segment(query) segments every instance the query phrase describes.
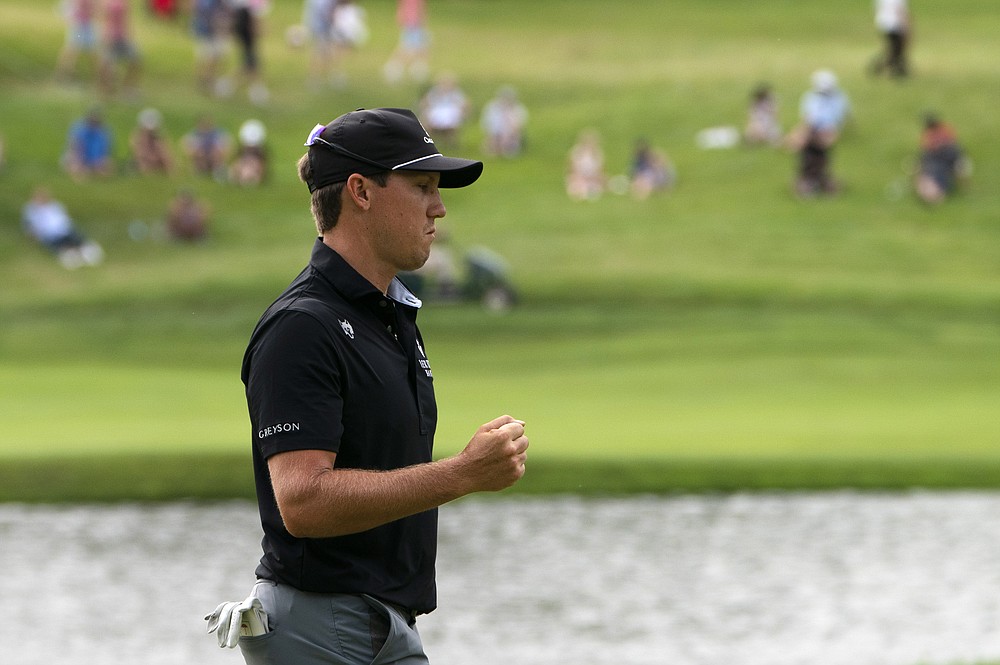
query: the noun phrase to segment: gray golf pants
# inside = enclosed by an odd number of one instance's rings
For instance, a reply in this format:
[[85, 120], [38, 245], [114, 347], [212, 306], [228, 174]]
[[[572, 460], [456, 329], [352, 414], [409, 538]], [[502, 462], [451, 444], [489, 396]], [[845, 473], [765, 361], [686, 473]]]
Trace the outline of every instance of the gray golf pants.
[[269, 620], [269, 632], [260, 636], [240, 638], [239, 644], [247, 665], [428, 665], [414, 619], [403, 615], [399, 610], [366, 595], [322, 594], [304, 592], [284, 584], [261, 580], [255, 585], [252, 594], [260, 600]]

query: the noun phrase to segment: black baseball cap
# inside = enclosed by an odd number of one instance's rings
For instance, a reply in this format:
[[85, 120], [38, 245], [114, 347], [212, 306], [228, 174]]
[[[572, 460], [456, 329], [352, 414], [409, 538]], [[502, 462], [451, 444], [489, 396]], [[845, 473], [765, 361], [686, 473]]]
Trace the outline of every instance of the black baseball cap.
[[326, 125], [315, 125], [306, 142], [312, 173], [311, 179], [307, 182], [310, 192], [334, 183], [346, 181], [351, 174], [356, 173], [367, 176], [380, 172], [398, 170], [439, 172], [441, 188], [457, 188], [469, 185], [476, 181], [482, 173], [483, 163], [479, 161], [443, 156], [437, 149], [432, 139], [411, 110], [398, 108], [381, 108], [377, 109], [359, 109], [340, 116]]

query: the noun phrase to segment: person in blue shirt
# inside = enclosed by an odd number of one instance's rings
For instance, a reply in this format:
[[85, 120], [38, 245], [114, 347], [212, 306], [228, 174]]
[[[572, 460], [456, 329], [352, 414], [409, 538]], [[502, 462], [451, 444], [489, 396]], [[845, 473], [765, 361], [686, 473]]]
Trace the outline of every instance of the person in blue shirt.
[[83, 180], [91, 176], [109, 176], [113, 172], [114, 164], [112, 156], [113, 138], [110, 128], [105, 124], [101, 111], [95, 108], [90, 110], [85, 116], [72, 124], [69, 133], [66, 151], [63, 157], [63, 166], [75, 180]]

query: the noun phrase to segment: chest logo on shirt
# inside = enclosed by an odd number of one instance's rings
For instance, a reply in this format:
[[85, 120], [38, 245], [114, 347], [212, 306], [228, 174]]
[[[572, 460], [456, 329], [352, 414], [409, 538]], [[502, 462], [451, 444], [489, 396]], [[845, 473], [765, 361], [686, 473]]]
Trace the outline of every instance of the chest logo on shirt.
[[355, 339], [355, 333], [353, 327], [350, 322], [345, 319], [341, 319], [339, 322], [345, 334], [351, 339]]
[[418, 360], [419, 365], [425, 372], [427, 377], [433, 378], [433, 374], [428, 360], [425, 352], [423, 348], [421, 343], [417, 340], [416, 345], [418, 350], [421, 357]]

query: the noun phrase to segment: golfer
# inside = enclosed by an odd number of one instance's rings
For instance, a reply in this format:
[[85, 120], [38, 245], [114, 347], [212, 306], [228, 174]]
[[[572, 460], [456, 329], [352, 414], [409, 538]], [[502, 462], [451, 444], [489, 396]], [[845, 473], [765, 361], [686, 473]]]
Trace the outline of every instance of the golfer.
[[436, 607], [435, 566], [438, 506], [472, 492], [502, 490], [523, 476], [528, 444], [524, 423], [506, 414], [478, 427], [462, 453], [432, 462], [432, 448], [437, 418], [431, 363], [415, 319], [421, 303], [396, 277], [397, 272], [417, 270], [427, 260], [438, 220], [447, 214], [439, 189], [470, 186], [482, 174], [482, 162], [443, 156], [410, 110], [384, 108], [352, 111], [312, 130], [297, 168], [312, 195], [311, 208], [319, 233], [309, 264], [262, 316], [247, 347], [242, 372], [252, 425], [254, 474], [264, 537], [253, 597], [266, 613], [266, 633], [238, 638], [246, 663], [280, 665], [428, 663], [416, 627], [416, 618]]

